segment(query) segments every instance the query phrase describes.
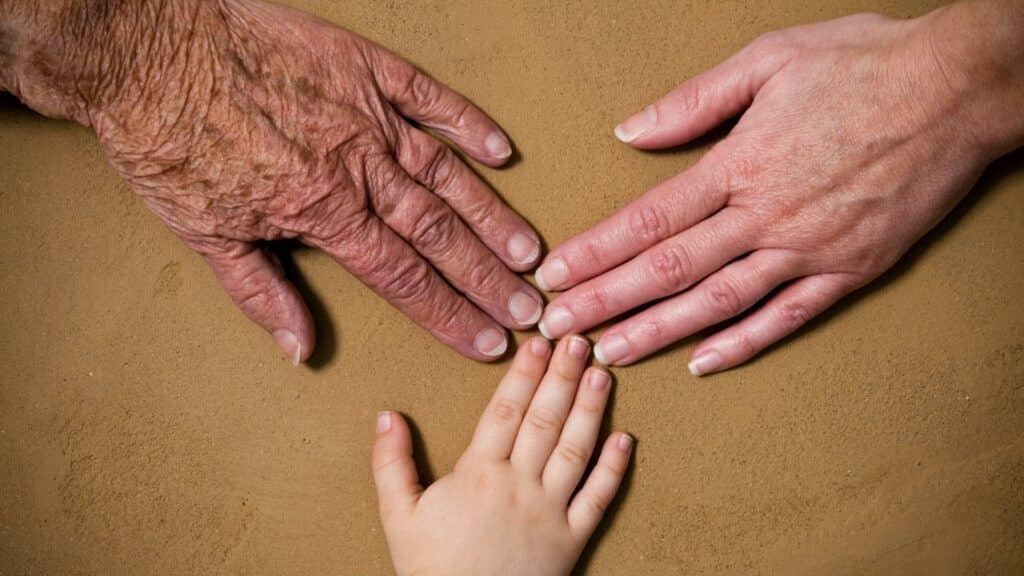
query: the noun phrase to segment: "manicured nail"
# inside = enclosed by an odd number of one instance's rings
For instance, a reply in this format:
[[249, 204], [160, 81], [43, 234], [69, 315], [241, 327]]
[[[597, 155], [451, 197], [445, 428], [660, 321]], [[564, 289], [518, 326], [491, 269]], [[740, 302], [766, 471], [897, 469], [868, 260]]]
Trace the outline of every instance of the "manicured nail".
[[547, 340], [539, 337], [531, 338], [530, 344], [529, 342], [530, 352], [534, 355], [540, 357], [546, 355], [549, 349], [549, 344]]
[[538, 240], [523, 233], [516, 233], [508, 241], [507, 248], [510, 256], [513, 261], [518, 264], [530, 264], [536, 261], [540, 254], [540, 244]]
[[631, 448], [633, 444], [633, 439], [629, 434], [621, 433], [617, 442], [618, 448], [624, 452], [628, 452]]
[[653, 129], [657, 122], [657, 112], [654, 106], [652, 105], [647, 107], [642, 111], [626, 120], [615, 128], [615, 136], [625, 143], [630, 143]]
[[277, 343], [292, 359], [293, 365], [299, 365], [302, 355], [302, 348], [301, 344], [293, 333], [285, 329], [273, 331], [272, 335]]
[[561, 258], [554, 258], [544, 263], [535, 273], [535, 280], [537, 284], [542, 290], [549, 291], [557, 289], [567, 281], [569, 276], [569, 271], [566, 262]]
[[629, 352], [629, 343], [625, 338], [616, 334], [603, 336], [595, 347], [595, 356], [599, 362], [605, 365], [611, 365], [627, 356]]
[[722, 364], [722, 358], [718, 352], [712, 350], [707, 352], [703, 353], [692, 359], [688, 366], [689, 371], [695, 376], [701, 376], [719, 370]]
[[519, 324], [526, 326], [531, 326], [537, 323], [542, 313], [542, 306], [540, 302], [528, 294], [523, 292], [517, 292], [509, 299], [508, 308], [511, 315]]
[[607, 388], [610, 381], [610, 375], [604, 371], [599, 369], [595, 369], [590, 372], [590, 387], [596, 391], [601, 391]]
[[569, 332], [572, 328], [574, 320], [572, 314], [564, 308], [557, 306], [549, 306], [545, 311], [543, 317], [539, 323], [538, 328], [545, 338], [552, 339], [558, 338]]
[[487, 328], [478, 333], [475, 339], [474, 346], [477, 351], [486, 356], [497, 357], [505, 353], [508, 345], [505, 334], [493, 328]]
[[573, 336], [568, 345], [568, 352], [570, 356], [579, 359], [583, 359], [588, 356], [590, 347], [589, 342], [582, 337], [578, 336]]
[[378, 414], [376, 422], [376, 434], [383, 434], [389, 431], [392, 425], [392, 413], [388, 411], [385, 411]]
[[485, 146], [489, 153], [496, 158], [501, 159], [510, 157], [512, 152], [510, 144], [505, 136], [499, 132], [493, 132], [485, 138]]

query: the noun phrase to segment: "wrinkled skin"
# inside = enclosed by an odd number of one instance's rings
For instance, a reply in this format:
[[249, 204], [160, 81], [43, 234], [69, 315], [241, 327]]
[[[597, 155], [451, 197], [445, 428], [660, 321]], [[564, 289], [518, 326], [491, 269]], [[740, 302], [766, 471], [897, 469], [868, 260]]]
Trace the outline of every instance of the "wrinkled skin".
[[408, 426], [399, 414], [387, 411], [379, 415], [373, 461], [381, 519], [398, 576], [567, 576], [618, 490], [632, 453], [632, 437], [618, 432], [608, 437], [592, 470], [585, 474], [596, 444], [611, 385], [610, 374], [599, 368], [586, 368], [590, 347], [583, 337], [572, 336], [560, 341], [552, 354], [550, 342], [535, 337], [523, 345], [480, 420], [471, 444], [451, 473], [424, 489], [418, 481]]
[[[548, 337], [585, 330], [651, 302], [655, 303], [605, 330], [594, 351], [604, 364], [627, 365], [679, 340], [752, 310], [746, 317], [710, 336], [695, 348], [689, 367], [697, 375], [730, 368], [746, 361], [889, 268], [961, 199], [988, 163], [1021, 143], [1020, 108], [1024, 71], [1019, 30], [992, 24], [1009, 18], [1006, 3], [961, 4], [956, 10], [983, 8], [966, 16], [948, 8], [910, 22], [864, 15], [767, 34], [718, 67], [691, 80], [617, 128], [616, 135], [636, 148], [651, 149], [677, 145], [693, 139], [742, 111], [738, 124], [692, 168], [650, 191], [602, 223], [553, 249], [536, 275], [539, 286], [564, 291], [546, 309], [539, 327]], [[1021, 2], [1011, 11], [1020, 23]]]
[[[59, 33], [66, 45], [56, 57], [39, 48], [24, 66], [13, 91], [43, 113], [74, 118], [94, 129], [115, 168], [152, 210], [189, 246], [203, 255], [233, 299], [250, 318], [272, 333], [286, 353], [300, 362], [313, 351], [314, 331], [309, 311], [262, 241], [295, 238], [327, 253], [440, 340], [473, 359], [491, 360], [506, 351], [505, 327], [523, 329], [538, 321], [542, 303], [538, 293], [512, 271], [529, 270], [540, 256], [538, 236], [447, 147], [418, 126], [434, 128], [470, 156], [489, 166], [503, 165], [512, 152], [506, 136], [481, 110], [392, 54], [361, 37], [293, 10], [252, 0], [156, 0], [152, 2], [84, 2], [86, 13], [65, 11]], [[53, 100], [50, 85], [75, 85], [66, 98]]]

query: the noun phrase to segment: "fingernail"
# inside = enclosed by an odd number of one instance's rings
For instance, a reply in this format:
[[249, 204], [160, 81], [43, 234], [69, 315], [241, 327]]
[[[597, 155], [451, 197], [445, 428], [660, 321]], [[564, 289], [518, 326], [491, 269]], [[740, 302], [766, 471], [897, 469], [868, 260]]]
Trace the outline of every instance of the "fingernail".
[[392, 425], [392, 416], [391, 412], [386, 411], [378, 413], [376, 424], [376, 434], [383, 434], [389, 431]]
[[531, 339], [529, 346], [530, 346], [530, 352], [536, 356], [543, 356], [547, 353], [549, 346], [548, 341], [543, 338], [536, 337]]
[[610, 382], [610, 375], [602, 370], [596, 369], [591, 371], [590, 382], [590, 387], [596, 391], [601, 391], [605, 389]]
[[503, 333], [493, 328], [488, 328], [479, 332], [475, 339], [474, 346], [477, 351], [487, 356], [496, 357], [501, 356], [507, 349], [507, 339]]
[[496, 158], [503, 159], [511, 156], [511, 147], [506, 137], [501, 132], [493, 132], [485, 138], [485, 146], [489, 153]]
[[277, 343], [292, 359], [294, 366], [300, 363], [302, 355], [302, 347], [296, 336], [291, 331], [282, 329], [273, 332], [272, 335]]
[[616, 334], [603, 336], [595, 347], [595, 356], [601, 364], [607, 365], [611, 365], [628, 355], [629, 351], [629, 343], [625, 338]]
[[549, 291], [556, 289], [562, 285], [568, 280], [569, 272], [566, 262], [561, 258], [554, 258], [540, 266], [535, 273], [535, 280], [537, 284], [542, 290]]
[[542, 305], [535, 298], [524, 292], [517, 292], [512, 295], [508, 303], [508, 309], [512, 317], [520, 324], [526, 326], [532, 326], [538, 321], [542, 313]]
[[578, 336], [571, 337], [568, 347], [568, 352], [570, 356], [578, 359], [582, 359], [587, 357], [589, 353], [589, 342], [583, 338]]
[[722, 364], [722, 360], [720, 354], [713, 350], [699, 355], [691, 360], [688, 366], [689, 371], [695, 376], [701, 376], [719, 370]]
[[540, 256], [540, 244], [538, 240], [523, 233], [516, 233], [508, 241], [507, 248], [510, 256], [513, 261], [518, 264], [529, 264], [534, 262]]
[[622, 433], [619, 437], [617, 444], [620, 450], [626, 452], [630, 450], [633, 444], [633, 438], [628, 434]]
[[558, 338], [569, 332], [573, 325], [573, 318], [571, 313], [564, 308], [557, 306], [549, 306], [546, 310], [538, 326], [539, 330], [543, 334], [545, 338], [552, 339]]
[[615, 136], [625, 143], [630, 143], [653, 129], [657, 122], [657, 112], [654, 106], [650, 105], [642, 111], [626, 120], [615, 128]]

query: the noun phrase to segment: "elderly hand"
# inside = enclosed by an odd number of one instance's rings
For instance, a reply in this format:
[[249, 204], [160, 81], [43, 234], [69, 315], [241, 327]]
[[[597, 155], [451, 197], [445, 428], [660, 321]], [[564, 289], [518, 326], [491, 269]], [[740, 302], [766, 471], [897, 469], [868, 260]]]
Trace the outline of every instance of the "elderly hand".
[[253, 0], [152, 0], [144, 2], [28, 2], [6, 2], [0, 10], [0, 42], [7, 46], [1, 85], [44, 114], [75, 119], [94, 128], [113, 165], [145, 203], [190, 247], [202, 254], [234, 301], [250, 318], [270, 332], [295, 362], [308, 358], [314, 343], [313, 321], [298, 292], [260, 241], [294, 238], [324, 251], [433, 335], [466, 356], [486, 361], [503, 355], [507, 344], [505, 328], [526, 329], [538, 320], [543, 302], [537, 292], [513, 272], [530, 269], [540, 257], [540, 243], [531, 227], [500, 200], [449, 148], [419, 127], [432, 128], [478, 162], [501, 166], [511, 155], [510, 143], [493, 121], [464, 98], [421, 73], [400, 58], [354, 34], [290, 9]]
[[383, 412], [378, 418], [373, 466], [382, 523], [398, 576], [502, 575], [507, 576], [567, 576], [618, 490], [632, 453], [632, 437], [617, 432], [606, 440], [594, 467], [588, 471], [612, 384], [609, 373], [597, 368], [586, 368], [590, 347], [582, 337], [572, 336], [559, 342], [553, 353], [547, 340], [534, 338], [522, 345], [478, 425], [471, 444], [451, 473], [425, 489], [419, 484], [408, 426], [396, 412]]
[[685, 83], [616, 129], [617, 137], [637, 148], [654, 149], [686, 143], [745, 109], [736, 127], [691, 169], [653, 189], [605, 221], [551, 251], [535, 277], [542, 289], [567, 290], [548, 306], [539, 326], [547, 338], [582, 331], [649, 303], [655, 303], [605, 330], [594, 350], [599, 361], [616, 365], [630, 364], [674, 342], [753, 309], [748, 316], [697, 345], [688, 368], [697, 376], [742, 364], [890, 267], [958, 202], [989, 162], [1021, 144], [1024, 95], [1024, 2], [991, 2], [959, 4], [907, 22], [869, 14], [768, 34], [716, 68]]

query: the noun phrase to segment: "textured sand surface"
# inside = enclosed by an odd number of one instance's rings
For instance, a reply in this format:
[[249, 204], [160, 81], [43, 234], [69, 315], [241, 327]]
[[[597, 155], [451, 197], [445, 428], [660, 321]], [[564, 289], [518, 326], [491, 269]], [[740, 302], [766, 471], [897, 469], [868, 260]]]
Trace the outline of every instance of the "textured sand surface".
[[[391, 571], [378, 521], [368, 464], [375, 412], [387, 406], [411, 414], [426, 444], [429, 467], [440, 475], [455, 462], [504, 367], [474, 364], [439, 345], [321, 254], [301, 249], [292, 256], [322, 331], [313, 367], [293, 368], [263, 332], [237, 312], [207, 269], [128, 193], [85, 129], [41, 118], [6, 100], [0, 117], [0, 574], [386, 574]], [[749, 366], [707, 379], [690, 378], [684, 365], [692, 340], [635, 367], [618, 370], [612, 421], [639, 437], [636, 463], [610, 522], [584, 563], [593, 575], [709, 573], [861, 574], [865, 573], [1024, 574], [1024, 153], [995, 164], [963, 206], [890, 274]], [[297, 5], [387, 45], [474, 99], [509, 131], [522, 157], [513, 167], [481, 173], [554, 245], [696, 160], [704, 147], [651, 155], [628, 150], [610, 132], [615, 123], [684, 79], [722, 60], [764, 31], [865, 10], [912, 17], [934, 6], [917, 1], [585, 2], [340, 3], [308, 0]]]

